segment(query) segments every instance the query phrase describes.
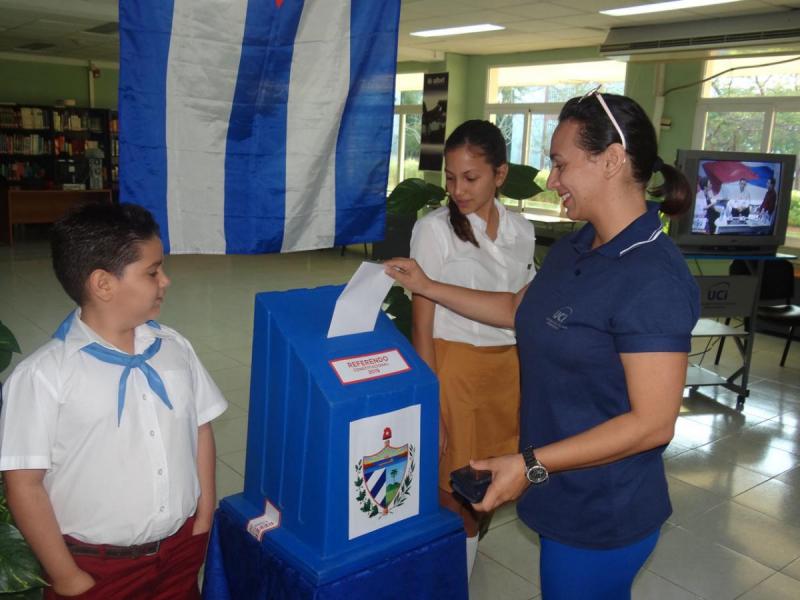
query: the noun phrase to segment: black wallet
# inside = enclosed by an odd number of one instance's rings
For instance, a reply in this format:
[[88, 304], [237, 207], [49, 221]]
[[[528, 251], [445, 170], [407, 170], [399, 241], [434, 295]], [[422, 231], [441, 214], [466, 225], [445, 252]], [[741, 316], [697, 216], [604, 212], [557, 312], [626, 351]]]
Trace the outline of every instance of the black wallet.
[[477, 470], [468, 465], [451, 472], [451, 484], [454, 491], [471, 503], [477, 503], [481, 502], [492, 480], [492, 473], [488, 470]]

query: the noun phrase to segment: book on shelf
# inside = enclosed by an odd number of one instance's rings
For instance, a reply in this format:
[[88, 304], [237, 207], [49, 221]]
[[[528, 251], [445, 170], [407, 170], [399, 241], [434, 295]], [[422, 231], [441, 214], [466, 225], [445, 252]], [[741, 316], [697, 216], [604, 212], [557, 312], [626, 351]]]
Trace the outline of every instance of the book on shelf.
[[34, 128], [33, 109], [29, 107], [20, 107], [20, 119], [22, 128], [30, 129]]
[[0, 107], [0, 128], [18, 128], [20, 125], [18, 112], [12, 107]]

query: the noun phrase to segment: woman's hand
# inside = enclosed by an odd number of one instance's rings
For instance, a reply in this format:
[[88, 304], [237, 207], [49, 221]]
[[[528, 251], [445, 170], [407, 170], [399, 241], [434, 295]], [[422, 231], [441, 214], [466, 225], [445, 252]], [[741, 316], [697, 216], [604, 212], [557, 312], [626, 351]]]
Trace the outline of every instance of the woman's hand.
[[385, 271], [388, 275], [414, 294], [419, 294], [425, 296], [425, 290], [433, 283], [424, 272], [414, 259], [406, 258], [395, 258], [384, 261]]
[[512, 454], [483, 460], [470, 461], [470, 465], [476, 470], [490, 470], [492, 474], [492, 481], [481, 503], [471, 505], [476, 511], [488, 512], [510, 501], [517, 499], [530, 486], [525, 473], [525, 464], [522, 454]]

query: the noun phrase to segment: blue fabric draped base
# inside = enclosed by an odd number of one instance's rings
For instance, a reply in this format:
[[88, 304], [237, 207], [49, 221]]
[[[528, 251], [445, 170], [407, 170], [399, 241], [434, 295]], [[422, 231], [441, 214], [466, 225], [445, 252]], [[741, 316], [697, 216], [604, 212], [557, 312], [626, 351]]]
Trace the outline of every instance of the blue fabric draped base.
[[204, 600], [232, 600], [244, 598], [252, 600], [372, 600], [376, 598], [404, 600], [468, 600], [464, 532], [459, 530], [377, 564], [369, 568], [324, 585], [316, 585], [281, 557], [267, 550], [221, 507], [216, 512], [205, 563], [203, 594]]

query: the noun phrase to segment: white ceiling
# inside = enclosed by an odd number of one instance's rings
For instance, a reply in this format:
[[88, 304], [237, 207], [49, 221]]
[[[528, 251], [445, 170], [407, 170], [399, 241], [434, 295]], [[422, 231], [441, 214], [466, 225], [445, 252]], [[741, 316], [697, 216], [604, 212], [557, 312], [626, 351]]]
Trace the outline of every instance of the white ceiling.
[[[668, 23], [772, 12], [800, 8], [800, 0], [747, 0], [711, 7], [628, 17], [612, 17], [599, 14], [599, 10], [641, 4], [647, 0], [551, 0], [544, 2], [528, 0], [402, 0], [398, 61], [443, 59], [444, 53], [475, 54], [493, 54], [600, 45], [611, 27]], [[118, 20], [117, 0], [0, 0], [0, 53], [101, 61], [118, 62], [118, 34], [87, 33], [87, 29]], [[505, 26], [506, 30], [472, 35], [431, 38], [412, 37], [408, 33], [419, 30], [485, 22]], [[21, 46], [34, 43], [53, 44], [40, 50], [17, 50]]]

